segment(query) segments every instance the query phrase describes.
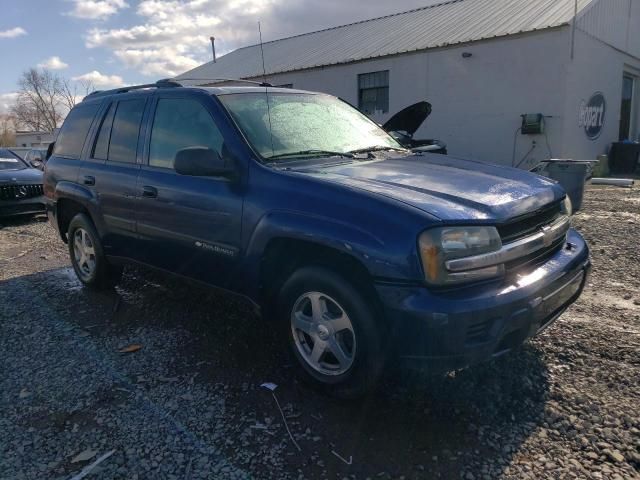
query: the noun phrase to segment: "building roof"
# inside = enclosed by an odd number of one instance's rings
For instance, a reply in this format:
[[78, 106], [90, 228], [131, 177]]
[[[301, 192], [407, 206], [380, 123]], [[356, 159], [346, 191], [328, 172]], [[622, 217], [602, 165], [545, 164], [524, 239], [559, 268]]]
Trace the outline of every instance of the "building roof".
[[[568, 24], [574, 16], [575, 0], [452, 0], [441, 3], [382, 17], [263, 43], [266, 74], [274, 74], [345, 63], [385, 56], [435, 48], [557, 27]], [[238, 49], [221, 57], [215, 62], [210, 62], [178, 76], [177, 79], [198, 78], [251, 78], [261, 76], [263, 71], [259, 44]], [[581, 13], [597, 0], [578, 0], [578, 8]]]

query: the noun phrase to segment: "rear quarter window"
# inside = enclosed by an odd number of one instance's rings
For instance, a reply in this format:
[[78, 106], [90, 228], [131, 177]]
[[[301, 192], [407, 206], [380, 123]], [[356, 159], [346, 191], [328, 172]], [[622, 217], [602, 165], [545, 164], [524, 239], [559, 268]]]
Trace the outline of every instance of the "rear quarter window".
[[76, 106], [68, 115], [58, 135], [55, 146], [54, 154], [59, 156], [76, 159], [80, 158], [83, 146], [93, 120], [100, 105], [96, 103], [92, 104]]

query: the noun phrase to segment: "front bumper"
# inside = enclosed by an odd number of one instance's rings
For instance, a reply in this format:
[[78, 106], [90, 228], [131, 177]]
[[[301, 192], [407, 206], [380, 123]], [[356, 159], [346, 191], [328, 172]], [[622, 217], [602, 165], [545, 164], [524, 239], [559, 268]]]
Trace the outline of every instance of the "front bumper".
[[500, 282], [444, 291], [434, 291], [424, 287], [377, 284], [376, 288], [384, 306], [386, 317], [391, 326], [393, 342], [401, 358], [423, 362], [424, 366], [435, 371], [445, 371], [459, 369], [506, 353], [549, 326], [580, 296], [586, 282], [590, 268], [588, 247], [580, 234], [571, 228], [567, 236], [567, 243], [543, 264], [516, 273]]
[[24, 215], [43, 213], [45, 212], [45, 199], [42, 195], [37, 197], [17, 200], [0, 200], [0, 217], [6, 217]]

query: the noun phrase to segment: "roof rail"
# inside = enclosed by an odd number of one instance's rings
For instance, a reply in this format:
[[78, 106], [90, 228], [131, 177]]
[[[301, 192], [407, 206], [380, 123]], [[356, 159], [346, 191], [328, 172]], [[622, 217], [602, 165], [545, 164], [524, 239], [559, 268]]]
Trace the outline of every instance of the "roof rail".
[[128, 86], [109, 90], [100, 90], [94, 91], [88, 94], [84, 99], [93, 98], [114, 94], [125, 93], [131, 91], [150, 88], [169, 88], [182, 87], [181, 84], [171, 79], [161, 79], [154, 83], [137, 85]]
[[250, 80], [240, 79], [218, 78], [181, 78], [177, 79], [169, 79], [169, 81], [177, 82], [184, 81], [201, 81], [206, 83], [194, 86], [203, 86], [209, 83], [230, 82], [247, 83], [256, 85], [264, 87], [273, 87], [273, 85], [267, 82], [263, 82]]

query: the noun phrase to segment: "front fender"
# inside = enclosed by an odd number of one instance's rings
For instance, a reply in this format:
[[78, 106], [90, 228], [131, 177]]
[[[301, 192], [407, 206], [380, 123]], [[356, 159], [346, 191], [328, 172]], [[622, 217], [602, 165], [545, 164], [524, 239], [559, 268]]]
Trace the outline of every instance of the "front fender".
[[273, 211], [264, 215], [257, 223], [246, 244], [242, 270], [244, 287], [248, 296], [258, 299], [261, 259], [271, 240], [280, 239], [301, 240], [334, 250], [351, 257], [365, 267], [373, 278], [411, 278], [418, 274], [411, 266], [416, 264], [416, 258], [407, 258], [415, 255], [412, 238], [404, 238], [402, 242], [394, 241], [393, 235], [381, 236], [379, 232], [371, 232], [354, 225], [332, 218], [289, 211]]

